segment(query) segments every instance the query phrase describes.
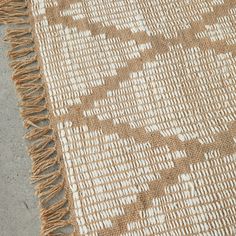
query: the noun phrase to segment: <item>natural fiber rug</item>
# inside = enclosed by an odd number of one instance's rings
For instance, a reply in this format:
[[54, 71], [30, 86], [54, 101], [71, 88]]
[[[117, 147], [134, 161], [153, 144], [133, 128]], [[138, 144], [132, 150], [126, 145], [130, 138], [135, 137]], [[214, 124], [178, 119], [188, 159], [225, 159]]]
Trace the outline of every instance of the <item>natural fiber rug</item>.
[[40, 200], [42, 228], [41, 235], [65, 235], [65, 227], [70, 235], [107, 236], [142, 236], [146, 235], [175, 236], [191, 235], [210, 236], [227, 236], [236, 235], [236, 45], [236, 1], [232, 0], [31, 0], [27, 2], [20, 0], [0, 0], [0, 22], [9, 24], [5, 37], [12, 45], [9, 55], [12, 60], [13, 78], [21, 98], [21, 111], [25, 127], [29, 129], [26, 138], [31, 141], [29, 152], [33, 161], [32, 178], [36, 183], [36, 190]]

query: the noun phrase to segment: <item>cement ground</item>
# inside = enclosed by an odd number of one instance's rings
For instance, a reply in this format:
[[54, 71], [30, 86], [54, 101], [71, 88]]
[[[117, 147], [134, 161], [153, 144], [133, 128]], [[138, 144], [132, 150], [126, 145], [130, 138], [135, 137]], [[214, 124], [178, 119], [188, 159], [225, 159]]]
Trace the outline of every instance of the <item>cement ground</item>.
[[23, 137], [25, 131], [23, 128], [23, 124], [19, 114], [19, 110], [17, 106], [18, 102], [13, 82], [11, 80], [11, 72], [7, 55], [8, 48], [6, 43], [3, 41], [4, 27], [0, 25], [0, 236], [39, 236], [39, 214], [36, 197], [35, 198], [33, 187], [30, 182], [31, 161], [26, 152], [26, 143]]

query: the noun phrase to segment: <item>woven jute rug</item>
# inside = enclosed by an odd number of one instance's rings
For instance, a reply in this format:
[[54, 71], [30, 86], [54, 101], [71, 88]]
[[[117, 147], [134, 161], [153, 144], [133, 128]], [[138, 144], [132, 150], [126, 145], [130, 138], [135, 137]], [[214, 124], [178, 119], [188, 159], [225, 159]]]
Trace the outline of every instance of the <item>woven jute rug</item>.
[[29, 153], [33, 161], [32, 168], [32, 179], [36, 184], [36, 192], [39, 198], [41, 213], [41, 235], [116, 236], [182, 236], [187, 235], [210, 236], [236, 236], [236, 40], [236, 1], [232, 0], [31, 0], [27, 2], [20, 0], [0, 0], [0, 24], [7, 24], [6, 39], [11, 45], [9, 53], [13, 70], [13, 79], [21, 99], [21, 112], [27, 132], [26, 137], [30, 141]]

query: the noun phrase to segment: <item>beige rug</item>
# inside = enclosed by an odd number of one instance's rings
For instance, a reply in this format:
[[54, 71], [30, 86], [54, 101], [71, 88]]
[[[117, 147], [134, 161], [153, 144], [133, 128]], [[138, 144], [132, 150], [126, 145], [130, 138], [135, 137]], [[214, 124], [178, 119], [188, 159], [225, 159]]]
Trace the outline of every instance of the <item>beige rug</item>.
[[29, 130], [25, 137], [31, 141], [29, 152], [33, 161], [32, 178], [36, 183], [36, 190], [40, 202], [42, 226], [41, 235], [116, 236], [182, 236], [186, 235], [209, 236], [236, 236], [236, 50], [236, 1], [232, 0], [30, 0], [26, 3], [22, 0], [0, 0], [0, 23], [8, 24], [6, 36], [12, 47], [9, 53], [14, 71], [13, 76], [17, 90], [21, 97], [21, 113], [24, 119], [24, 124]]

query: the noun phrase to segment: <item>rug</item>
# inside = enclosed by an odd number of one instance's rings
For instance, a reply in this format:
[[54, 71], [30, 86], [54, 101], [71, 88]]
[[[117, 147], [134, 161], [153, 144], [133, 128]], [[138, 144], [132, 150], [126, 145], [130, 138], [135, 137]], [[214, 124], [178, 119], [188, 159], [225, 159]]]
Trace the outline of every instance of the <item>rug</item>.
[[7, 24], [6, 39], [10, 44], [9, 56], [13, 70], [12, 78], [16, 85], [16, 89], [21, 98], [20, 111], [27, 129], [26, 138], [29, 142], [29, 154], [32, 159], [32, 179], [35, 184], [40, 207], [41, 235], [136, 236], [181, 236], [185, 235], [212, 236], [223, 236], [236, 235], [236, 46], [236, 1], [231, 0], [40, 0], [0, 0], [0, 24]]

